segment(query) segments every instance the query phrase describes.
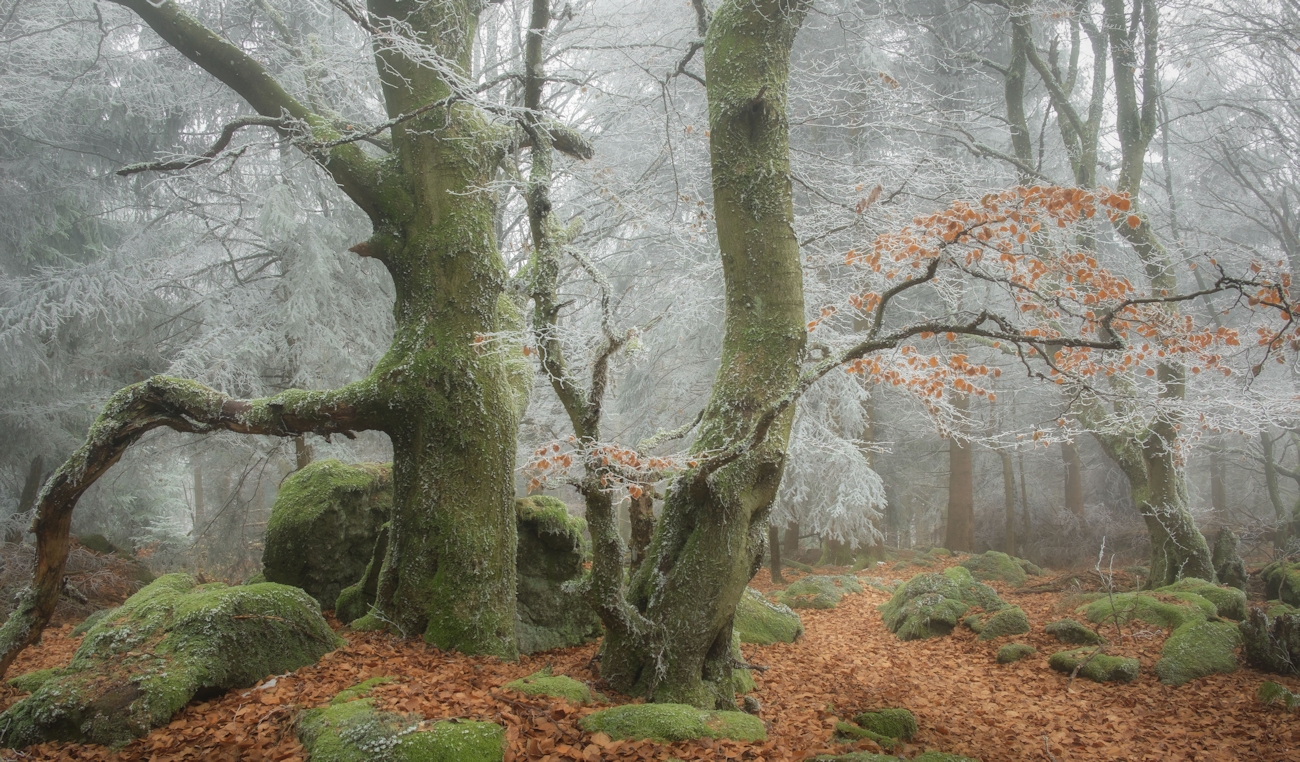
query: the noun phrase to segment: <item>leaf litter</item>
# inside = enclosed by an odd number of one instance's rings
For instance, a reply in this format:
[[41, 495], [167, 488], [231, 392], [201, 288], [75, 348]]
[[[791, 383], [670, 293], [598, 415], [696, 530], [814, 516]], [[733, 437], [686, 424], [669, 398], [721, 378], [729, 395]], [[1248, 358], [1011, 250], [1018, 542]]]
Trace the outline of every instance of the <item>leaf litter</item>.
[[[506, 762], [681, 760], [752, 760], [756, 762], [798, 762], [820, 753], [883, 751], [870, 740], [845, 745], [833, 739], [834, 723], [865, 710], [904, 706], [915, 714], [921, 732], [891, 753], [909, 758], [931, 749], [992, 761], [1033, 759], [1042, 762], [1180, 760], [1275, 762], [1300, 759], [1300, 723], [1296, 714], [1261, 703], [1254, 694], [1265, 679], [1300, 692], [1300, 680], [1267, 675], [1247, 667], [1229, 675], [1215, 674], [1175, 689], [1158, 683], [1153, 668], [1167, 633], [1130, 625], [1109, 653], [1139, 658], [1142, 676], [1130, 684], [1096, 684], [1050, 671], [1046, 658], [1064, 647], [1042, 631], [1042, 626], [1069, 613], [1069, 595], [1058, 591], [1022, 592], [991, 582], [1003, 598], [1025, 610], [1034, 626], [1030, 634], [980, 643], [966, 627], [942, 638], [901, 643], [885, 628], [875, 607], [889, 598], [876, 589], [845, 596], [835, 610], [802, 610], [806, 633], [797, 643], [742, 647], [748, 663], [770, 667], [756, 676], [760, 716], [769, 728], [769, 739], [758, 744], [708, 739], [668, 744], [622, 740], [580, 731], [577, 720], [605, 705], [577, 706], [562, 700], [526, 696], [500, 686], [548, 666], [610, 695], [594, 670], [595, 645], [535, 654], [513, 663], [440, 651], [417, 640], [340, 630], [349, 643], [310, 667], [188, 706], [168, 724], [116, 751], [102, 746], [53, 743], [0, 752], [0, 759], [49, 760], [306, 762], [294, 732], [293, 719], [301, 709], [325, 705], [337, 693], [372, 676], [389, 675], [398, 679], [372, 692], [377, 708], [421, 715], [431, 721], [453, 718], [493, 721], [507, 727]], [[41, 643], [20, 655], [9, 675], [67, 664], [79, 643], [68, 625], [47, 630]], [[1039, 654], [1006, 666], [995, 663], [997, 647], [1012, 640], [1035, 646]], [[25, 695], [0, 684], [0, 709]], [[767, 571], [762, 569], [751, 585], [762, 592], [774, 589]], [[1112, 624], [1100, 627], [1112, 644], [1118, 639]]]

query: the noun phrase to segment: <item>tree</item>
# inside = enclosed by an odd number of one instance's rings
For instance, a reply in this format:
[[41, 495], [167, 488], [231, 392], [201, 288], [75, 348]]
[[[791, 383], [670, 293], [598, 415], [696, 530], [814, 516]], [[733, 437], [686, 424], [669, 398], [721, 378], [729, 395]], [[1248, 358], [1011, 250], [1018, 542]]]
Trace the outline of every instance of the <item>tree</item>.
[[[287, 391], [268, 398], [240, 400], [181, 379], [157, 377], [124, 389], [112, 397], [81, 448], [46, 482], [37, 504], [38, 559], [33, 584], [0, 633], [0, 668], [6, 668], [20, 649], [37, 638], [59, 594], [71, 513], [78, 497], [144, 433], [159, 426], [190, 432], [226, 431], [281, 436], [384, 431], [393, 441], [395, 497], [391, 539], [380, 582], [374, 625], [386, 624], [445, 648], [507, 656], [514, 654], [514, 441], [529, 382], [527, 367], [508, 352], [493, 351], [483, 338], [520, 324], [518, 310], [504, 294], [506, 274], [495, 244], [493, 197], [487, 188], [503, 156], [529, 140], [522, 125], [494, 119], [467, 97], [471, 47], [482, 2], [427, 3], [414, 10], [384, 0], [342, 7], [371, 39], [387, 122], [362, 130], [337, 123], [306, 105], [246, 51], [171, 1], [120, 0], [166, 43], [240, 96], [256, 113], [227, 122], [211, 149], [199, 156], [128, 167], [124, 172], [181, 170], [218, 159], [243, 128], [273, 129], [313, 159], [370, 220], [374, 234], [352, 251], [384, 263], [396, 285], [396, 333], [388, 353], [366, 378], [333, 391]], [[573, 132], [553, 127], [556, 147], [575, 156], [590, 156], [589, 146]], [[377, 152], [360, 146], [385, 130], [392, 134]]]

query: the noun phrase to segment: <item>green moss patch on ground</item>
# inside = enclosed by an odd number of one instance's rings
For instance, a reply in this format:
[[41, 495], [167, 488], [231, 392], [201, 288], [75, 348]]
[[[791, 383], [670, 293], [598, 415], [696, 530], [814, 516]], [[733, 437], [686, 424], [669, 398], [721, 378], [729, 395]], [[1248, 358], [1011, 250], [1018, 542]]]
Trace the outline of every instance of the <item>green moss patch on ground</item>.
[[1026, 614], [1018, 607], [1006, 607], [989, 616], [983, 621], [978, 640], [985, 641], [1007, 636], [1023, 634], [1030, 632], [1030, 624]]
[[9, 708], [0, 718], [0, 744], [17, 748], [49, 739], [119, 745], [169, 721], [197, 692], [249, 687], [268, 675], [288, 672], [311, 663], [343, 643], [326, 624], [313, 598], [296, 588], [271, 583], [231, 587], [217, 583], [201, 585], [186, 574], [166, 575], [140, 591], [89, 630], [64, 674], [43, 682], [32, 695]]
[[[924, 573], [915, 576], [896, 591], [890, 601], [878, 607], [886, 626], [902, 640], [917, 640], [949, 634], [961, 618], [973, 607], [981, 608], [986, 612], [996, 612], [1006, 606], [991, 588], [974, 580], [968, 570], [960, 567], [952, 567], [941, 573]], [[977, 627], [982, 620], [973, 620]]]
[[1053, 669], [1068, 674], [1072, 673], [1082, 662], [1083, 666], [1079, 671], [1079, 676], [1098, 682], [1130, 682], [1138, 677], [1140, 663], [1135, 659], [1111, 656], [1103, 653], [1094, 654], [1095, 649], [1085, 648], [1058, 652], [1049, 657], [1049, 665]]
[[579, 722], [580, 728], [591, 733], [603, 732], [612, 739], [646, 739], [662, 742], [670, 742], [704, 738], [725, 738], [744, 741], [760, 741], [766, 739], [766, 728], [759, 718], [739, 711], [717, 711], [701, 710], [686, 704], [629, 704], [599, 711], [585, 717]]
[[529, 695], [562, 698], [574, 704], [583, 704], [595, 701], [603, 701], [604, 697], [592, 692], [588, 686], [572, 678], [561, 675], [552, 675], [549, 667], [540, 671], [505, 684], [505, 688]]
[[766, 645], [777, 642], [792, 643], [803, 634], [803, 625], [798, 613], [786, 605], [770, 602], [757, 591], [747, 587], [737, 607], [733, 627], [738, 634], [742, 643]]
[[969, 570], [975, 578], [984, 581], [999, 581], [1012, 586], [1018, 587], [1024, 585], [1028, 575], [1023, 565], [1023, 561], [997, 551], [989, 551], [981, 555], [973, 556], [961, 562], [961, 566]]
[[918, 733], [918, 725], [914, 715], [909, 710], [902, 708], [886, 708], [860, 713], [854, 717], [854, 722], [859, 726], [872, 732], [889, 738], [901, 740], [911, 740]]
[[1245, 619], [1247, 600], [1245, 592], [1234, 587], [1218, 585], [1203, 580], [1192, 578], [1185, 578], [1174, 584], [1156, 589], [1155, 593], [1182, 594], [1194, 594], [1209, 601], [1215, 605], [1218, 616], [1239, 621]]
[[796, 581], [778, 594], [777, 598], [778, 602], [793, 609], [805, 608], [818, 609], [833, 609], [845, 593], [860, 593], [864, 590], [856, 577], [849, 575], [832, 576], [815, 574], [806, 576]]
[[1035, 648], [1026, 644], [1016, 643], [1009, 643], [1000, 647], [995, 658], [998, 664], [1006, 664], [1013, 663], [1034, 655], [1038, 653]]
[[1104, 638], [1095, 631], [1073, 619], [1068, 618], [1049, 623], [1044, 628], [1046, 632], [1054, 637], [1060, 642], [1075, 645], [1095, 645], [1104, 642]]
[[1169, 685], [1180, 686], [1191, 680], [1216, 673], [1232, 673], [1238, 668], [1235, 650], [1242, 643], [1242, 636], [1236, 624], [1222, 621], [1208, 621], [1182, 626], [1174, 631], [1162, 648], [1162, 656], [1156, 665], [1156, 672], [1161, 682]]
[[1174, 594], [1128, 593], [1116, 594], [1112, 596], [1102, 596], [1082, 609], [1087, 620], [1095, 624], [1111, 624], [1117, 617], [1121, 625], [1137, 619], [1154, 626], [1173, 629], [1188, 623], [1195, 623], [1217, 615], [1217, 609], [1213, 603], [1193, 593], [1179, 592]]

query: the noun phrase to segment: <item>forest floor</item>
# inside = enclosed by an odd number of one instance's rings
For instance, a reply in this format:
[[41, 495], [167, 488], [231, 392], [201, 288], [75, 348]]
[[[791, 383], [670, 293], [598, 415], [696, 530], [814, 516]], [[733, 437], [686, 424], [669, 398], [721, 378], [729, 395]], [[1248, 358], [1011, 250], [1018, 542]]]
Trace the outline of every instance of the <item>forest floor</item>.
[[[1098, 684], [1050, 671], [1046, 657], [1064, 647], [1042, 632], [1043, 625], [1070, 613], [1066, 591], [1022, 592], [993, 583], [1005, 600], [1024, 609], [1034, 627], [1031, 634], [981, 643], [969, 629], [959, 627], [950, 637], [902, 643], [885, 628], [876, 609], [889, 595], [868, 587], [864, 593], [845, 596], [834, 610], [801, 612], [807, 632], [797, 643], [742, 647], [748, 662], [770, 667], [758, 676], [756, 693], [770, 736], [765, 743], [709, 741], [662, 744], [611, 740], [581, 732], [576, 721], [597, 708], [525, 696], [500, 686], [545, 667], [602, 688], [591, 663], [595, 645], [532, 655], [516, 663], [444, 653], [420, 643], [380, 634], [342, 632], [349, 644], [295, 673], [186, 707], [171, 723], [117, 751], [90, 745], [49, 744], [0, 753], [1, 759], [139, 760], [153, 762], [188, 760], [302, 760], [306, 757], [293, 732], [293, 719], [300, 708], [324, 705], [338, 692], [373, 675], [399, 678], [374, 692], [380, 708], [438, 718], [468, 718], [501, 722], [508, 730], [507, 762], [578, 760], [802, 760], [817, 753], [880, 750], [869, 740], [850, 746], [832, 740], [835, 721], [875, 707], [906, 707], [916, 715], [921, 731], [910, 744], [892, 753], [909, 758], [926, 750], [953, 752], [992, 762], [1027, 760], [1046, 762], [1169, 760], [1300, 761], [1300, 715], [1256, 700], [1257, 687], [1268, 678], [1300, 693], [1300, 679], [1273, 676], [1248, 668], [1174, 688], [1159, 684], [1152, 669], [1167, 633], [1129, 629], [1121, 645], [1108, 651], [1141, 659], [1142, 675], [1131, 684]], [[21, 654], [10, 675], [67, 664], [79, 641], [67, 625], [47, 631], [42, 644]], [[1039, 654], [1008, 666], [995, 663], [996, 648], [1011, 640], [1036, 646]], [[0, 709], [24, 695], [0, 684]], [[751, 584], [759, 590], [773, 588], [766, 569]], [[890, 579], [935, 569], [873, 572]]]

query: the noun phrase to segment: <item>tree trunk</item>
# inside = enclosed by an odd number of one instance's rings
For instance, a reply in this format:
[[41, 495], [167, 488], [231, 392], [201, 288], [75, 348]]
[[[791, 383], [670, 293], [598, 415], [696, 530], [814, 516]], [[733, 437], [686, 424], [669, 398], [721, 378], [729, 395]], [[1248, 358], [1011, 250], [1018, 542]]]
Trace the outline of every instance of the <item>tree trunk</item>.
[[770, 557], [770, 575], [773, 582], [777, 584], [781, 584], [785, 582], [781, 571], [782, 565], [782, 559], [781, 546], [779, 532], [776, 526], [769, 524], [768, 531], [768, 546]]
[[1290, 517], [1281, 497], [1278, 480], [1277, 464], [1274, 450], [1275, 442], [1267, 428], [1260, 432], [1260, 438], [1263, 454], [1265, 482], [1267, 493], [1276, 518], [1276, 524], [1273, 532], [1274, 546], [1281, 549], [1286, 547], [1289, 539], [1289, 530]]
[[632, 498], [629, 509], [629, 515], [631, 527], [631, 541], [629, 545], [629, 563], [632, 570], [637, 569], [645, 559], [653, 533], [655, 522], [653, 510], [654, 492], [648, 488], [638, 497]]
[[1022, 543], [1027, 547], [1031, 540], [1032, 534], [1032, 524], [1029, 499], [1023, 454], [1023, 452], [1017, 452], [1017, 458], [1019, 470], [1019, 478], [1021, 495], [1021, 499], [1023, 510], [1023, 522]]
[[294, 439], [295, 457], [295, 466], [296, 470], [301, 470], [311, 463], [313, 458], [313, 451], [310, 445], [307, 443], [305, 435], [300, 435]]
[[204, 524], [206, 517], [203, 477], [201, 463], [195, 461], [193, 470], [194, 510], [192, 535], [196, 543], [201, 537], [205, 528]]
[[[973, 448], [970, 442], [962, 438], [957, 431], [949, 437], [948, 509], [945, 545], [951, 551], [973, 552], [975, 543], [974, 531]], [[963, 413], [969, 409], [969, 399], [964, 395], [958, 395], [954, 400], [954, 407]]]
[[[726, 317], [720, 367], [692, 450], [698, 454], [725, 450], [749, 436], [758, 416], [795, 389], [806, 336], [800, 256], [794, 230], [786, 112], [790, 49], [810, 3], [798, 0], [729, 0], [721, 4], [707, 30], [704, 50], [709, 110], [715, 215], [726, 289]], [[661, 634], [660, 642], [609, 629], [602, 654], [601, 673], [616, 690], [661, 701], [732, 709], [735, 705], [731, 646], [734, 611], [746, 585], [760, 565], [767, 538], [767, 518], [778, 488], [794, 411], [792, 405], [770, 422], [763, 441], [730, 457], [709, 460], [677, 477], [669, 488], [647, 561], [631, 581], [627, 601]]]
[[[23, 484], [16, 512], [19, 515], [25, 514], [34, 507], [42, 484], [44, 474], [43, 459], [38, 453], [32, 460]], [[6, 531], [4, 540], [6, 544], [21, 544], [23, 532], [18, 526], [11, 526]]]
[[791, 523], [786, 527], [784, 539], [784, 555], [794, 558], [798, 556], [800, 549], [801, 529], [799, 523], [796, 521]]
[[1003, 476], [1005, 513], [1004, 518], [1004, 552], [1010, 555], [1017, 555], [1016, 518], [1016, 488], [1013, 464], [1011, 454], [1003, 450], [999, 450]]
[[1227, 473], [1226, 462], [1223, 456], [1222, 447], [1222, 439], [1218, 438], [1213, 444], [1209, 454], [1210, 465], [1209, 470], [1212, 509], [1221, 515], [1228, 510], [1227, 487]]
[[1061, 450], [1065, 473], [1065, 506], [1072, 515], [1079, 517], [1083, 517], [1085, 513], [1085, 504], [1083, 478], [1083, 466], [1076, 441], [1064, 441], [1061, 446]]

